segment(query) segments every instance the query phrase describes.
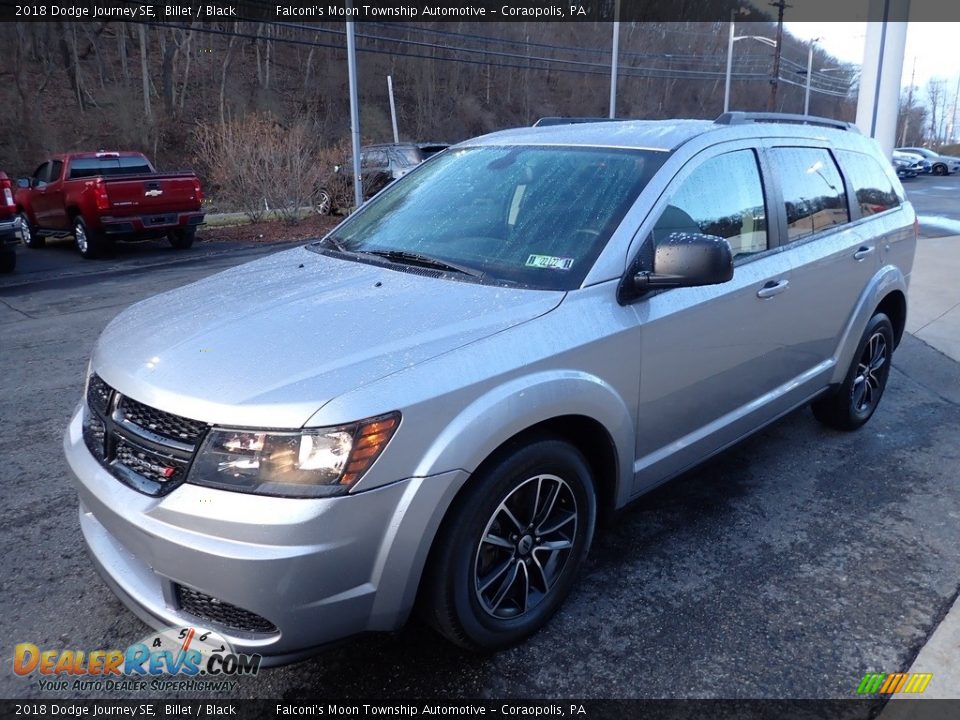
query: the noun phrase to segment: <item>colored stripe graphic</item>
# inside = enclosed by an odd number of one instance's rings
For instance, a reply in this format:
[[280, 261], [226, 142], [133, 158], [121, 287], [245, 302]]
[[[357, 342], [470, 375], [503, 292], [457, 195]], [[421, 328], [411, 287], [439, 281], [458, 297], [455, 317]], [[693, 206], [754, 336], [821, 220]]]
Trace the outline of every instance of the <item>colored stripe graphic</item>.
[[856, 694], [886, 694], [909, 693], [918, 694], [923, 692], [932, 680], [932, 673], [866, 673], [856, 690]]
[[864, 677], [857, 689], [857, 694], [873, 694], [878, 692], [886, 676], [884, 673], [867, 673]]
[[904, 690], [907, 693], [923, 693], [933, 676], [932, 673], [914, 673]]

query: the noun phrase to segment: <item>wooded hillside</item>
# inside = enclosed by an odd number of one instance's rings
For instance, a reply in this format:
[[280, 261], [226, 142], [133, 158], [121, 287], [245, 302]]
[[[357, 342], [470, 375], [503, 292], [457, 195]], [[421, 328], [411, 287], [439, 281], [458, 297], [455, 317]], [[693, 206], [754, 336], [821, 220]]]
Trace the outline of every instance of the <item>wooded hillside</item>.
[[[235, 120], [251, 112], [268, 113], [281, 127], [303, 122], [326, 145], [348, 135], [349, 123], [344, 23], [238, 22], [218, 23], [19, 23], [0, 26], [6, 61], [0, 91], [10, 125], [0, 139], [0, 167], [10, 174], [29, 172], [48, 152], [97, 148], [142, 149], [167, 169], [197, 164], [196, 133], [198, 126]], [[528, 124], [545, 115], [605, 116], [608, 108], [611, 25], [580, 23], [361, 23], [357, 25], [362, 135], [367, 142], [392, 140], [385, 76], [393, 76], [401, 138], [422, 141], [455, 141], [491, 130]], [[713, 118], [722, 112], [728, 23], [621, 23], [618, 116], [642, 118], [687, 117]], [[735, 44], [731, 108], [747, 110], [767, 110], [774, 50], [751, 39]], [[853, 120], [855, 72], [818, 50], [814, 59], [811, 113]], [[785, 34], [776, 110], [802, 113], [808, 46]], [[737, 34], [776, 36], [774, 23], [737, 23]]]

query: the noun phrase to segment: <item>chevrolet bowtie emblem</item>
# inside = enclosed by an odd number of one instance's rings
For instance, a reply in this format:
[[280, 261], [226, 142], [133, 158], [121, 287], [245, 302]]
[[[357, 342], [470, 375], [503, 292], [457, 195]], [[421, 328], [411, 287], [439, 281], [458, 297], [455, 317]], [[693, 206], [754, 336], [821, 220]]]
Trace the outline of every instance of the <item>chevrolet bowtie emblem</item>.
[[145, 196], [150, 197], [155, 197], [163, 194], [163, 191], [159, 189], [152, 189], [154, 190], [149, 190], [145, 192]]

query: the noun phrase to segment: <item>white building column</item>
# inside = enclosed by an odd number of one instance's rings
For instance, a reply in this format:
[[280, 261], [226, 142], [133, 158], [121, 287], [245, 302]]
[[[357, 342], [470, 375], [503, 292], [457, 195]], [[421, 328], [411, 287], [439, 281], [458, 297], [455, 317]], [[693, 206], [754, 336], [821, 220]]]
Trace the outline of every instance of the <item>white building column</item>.
[[856, 119], [856, 123], [863, 133], [876, 139], [889, 158], [895, 146], [901, 81], [908, 23], [901, 21], [909, 15], [910, 0], [870, 0], [864, 55], [860, 81]]

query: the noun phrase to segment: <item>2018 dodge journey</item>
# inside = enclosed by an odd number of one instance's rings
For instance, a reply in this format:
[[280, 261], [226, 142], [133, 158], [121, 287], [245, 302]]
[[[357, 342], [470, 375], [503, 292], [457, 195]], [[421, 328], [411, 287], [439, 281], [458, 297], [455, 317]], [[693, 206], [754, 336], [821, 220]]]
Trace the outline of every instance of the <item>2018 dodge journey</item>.
[[567, 596], [591, 545], [599, 515], [620, 506], [807, 402], [820, 421], [850, 431], [868, 421], [880, 401], [905, 323], [907, 287], [916, 241], [916, 215], [877, 144], [843, 123], [806, 117], [729, 113], [714, 121], [634, 121], [561, 124], [500, 132], [462, 143], [392, 184], [320, 241], [263, 258], [136, 304], [107, 326], [93, 352], [85, 392], [65, 435], [65, 451], [79, 491], [81, 532], [104, 579], [132, 610], [154, 625], [198, 624], [221, 632], [237, 649], [284, 662], [354, 632], [396, 630], [416, 607], [444, 636], [468, 648], [499, 648], [516, 642], [541, 627]]

